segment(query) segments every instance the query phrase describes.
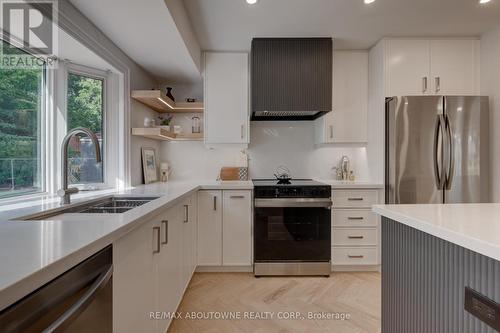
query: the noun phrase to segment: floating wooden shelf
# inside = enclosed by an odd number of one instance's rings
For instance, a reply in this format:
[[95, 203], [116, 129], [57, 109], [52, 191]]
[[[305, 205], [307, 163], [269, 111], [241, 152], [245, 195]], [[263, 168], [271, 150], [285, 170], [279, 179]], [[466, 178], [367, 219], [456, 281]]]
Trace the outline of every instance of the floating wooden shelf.
[[174, 113], [202, 113], [204, 109], [203, 103], [199, 102], [190, 103], [180, 102], [175, 102], [168, 97], [166, 95], [163, 91], [157, 90], [134, 90], [131, 94], [132, 98], [144, 104], [154, 110], [158, 112], [167, 113], [165, 112]]
[[166, 130], [159, 127], [155, 127], [151, 128], [132, 128], [132, 135], [145, 137], [151, 139], [165, 141], [203, 141], [203, 133], [185, 134], [176, 134], [172, 132]]

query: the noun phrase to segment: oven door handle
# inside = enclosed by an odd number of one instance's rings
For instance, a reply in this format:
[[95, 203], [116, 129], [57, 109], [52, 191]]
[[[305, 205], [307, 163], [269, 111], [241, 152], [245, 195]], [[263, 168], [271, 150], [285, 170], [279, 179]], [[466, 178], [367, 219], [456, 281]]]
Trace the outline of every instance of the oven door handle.
[[276, 198], [264, 199], [256, 198], [254, 205], [256, 207], [277, 207], [277, 208], [281, 207], [285, 208], [292, 207], [301, 207], [312, 208], [319, 207], [328, 208], [332, 206], [332, 202], [331, 198]]

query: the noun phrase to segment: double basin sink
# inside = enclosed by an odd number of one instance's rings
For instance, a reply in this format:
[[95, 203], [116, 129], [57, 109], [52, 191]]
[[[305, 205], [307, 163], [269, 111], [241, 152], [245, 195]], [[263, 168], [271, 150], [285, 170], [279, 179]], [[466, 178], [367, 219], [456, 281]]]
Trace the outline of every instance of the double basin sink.
[[109, 196], [103, 198], [95, 199], [58, 208], [19, 218], [16, 220], [44, 220], [58, 215], [70, 213], [89, 214], [115, 214], [124, 213], [130, 210], [143, 205], [159, 197], [141, 197]]

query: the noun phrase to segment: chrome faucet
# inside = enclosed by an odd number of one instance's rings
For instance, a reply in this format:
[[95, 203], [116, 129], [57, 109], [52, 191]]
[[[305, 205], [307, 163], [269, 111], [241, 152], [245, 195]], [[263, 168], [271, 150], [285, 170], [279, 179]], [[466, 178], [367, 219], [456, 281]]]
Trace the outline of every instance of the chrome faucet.
[[96, 162], [99, 163], [102, 161], [101, 157], [101, 153], [99, 143], [96, 135], [90, 130], [82, 127], [78, 127], [73, 129], [68, 132], [64, 138], [62, 143], [61, 158], [61, 172], [62, 176], [61, 183], [62, 188], [56, 192], [61, 198], [61, 204], [70, 204], [70, 195], [73, 194], [78, 193], [78, 188], [68, 188], [68, 146], [71, 139], [74, 135], [81, 134], [85, 134], [91, 139], [95, 149], [95, 154]]

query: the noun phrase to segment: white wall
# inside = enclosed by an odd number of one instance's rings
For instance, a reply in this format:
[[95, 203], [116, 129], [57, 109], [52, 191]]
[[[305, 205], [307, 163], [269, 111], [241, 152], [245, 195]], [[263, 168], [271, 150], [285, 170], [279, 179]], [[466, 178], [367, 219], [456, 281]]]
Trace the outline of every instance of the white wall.
[[490, 97], [490, 157], [491, 187], [492, 201], [496, 202], [500, 202], [500, 152], [498, 148], [500, 147], [500, 131], [497, 130], [500, 126], [500, 26], [495, 29], [483, 35], [481, 41], [481, 94], [486, 95]]
[[[126, 83], [122, 90], [147, 89], [157, 87], [158, 83], [143, 68], [138, 65], [120, 49], [93, 24], [90, 19], [85, 16], [67, 0], [59, 1], [59, 24], [71, 36], [90, 49], [103, 59], [117, 68], [122, 68], [129, 73], [129, 87]], [[160, 147], [160, 143], [156, 141], [144, 138], [134, 137], [130, 137], [130, 153], [129, 157], [130, 169], [130, 180], [131, 185], [136, 185], [142, 183], [141, 147], [146, 146], [155, 148], [158, 151]], [[147, 116], [156, 116], [154, 112], [137, 102], [132, 100], [130, 103], [130, 124], [126, 125], [125, 134], [130, 135], [130, 127], [138, 126], [142, 126], [144, 117]], [[129, 97], [120, 96], [122, 99], [126, 99], [123, 103], [129, 103]], [[128, 91], [121, 91], [127, 96]], [[113, 126], [120, 126], [120, 124], [110, 124]]]
[[[318, 147], [314, 145], [314, 122], [251, 122], [251, 142], [248, 149], [250, 173], [250, 178], [272, 178], [275, 170], [279, 165], [286, 165], [291, 171], [293, 178], [308, 178], [331, 179], [335, 177], [332, 167], [337, 165], [342, 155], [348, 155], [358, 180], [369, 180], [370, 178], [365, 147], [352, 147], [324, 146]], [[215, 179], [218, 174], [220, 167], [235, 165], [240, 149], [236, 147], [218, 147], [214, 149], [209, 149], [201, 142], [170, 142], [162, 144], [161, 153], [162, 159], [170, 163], [173, 169], [171, 179]]]

